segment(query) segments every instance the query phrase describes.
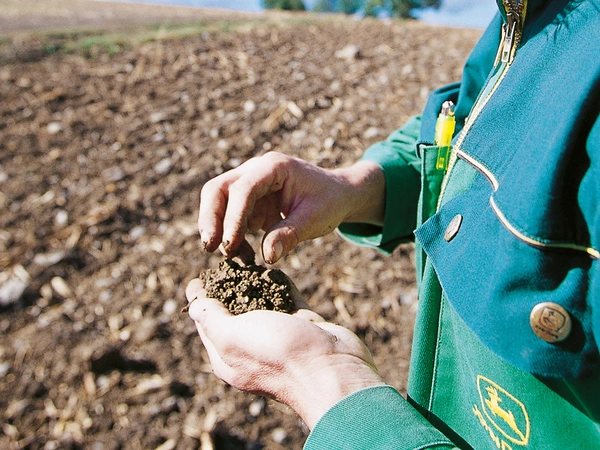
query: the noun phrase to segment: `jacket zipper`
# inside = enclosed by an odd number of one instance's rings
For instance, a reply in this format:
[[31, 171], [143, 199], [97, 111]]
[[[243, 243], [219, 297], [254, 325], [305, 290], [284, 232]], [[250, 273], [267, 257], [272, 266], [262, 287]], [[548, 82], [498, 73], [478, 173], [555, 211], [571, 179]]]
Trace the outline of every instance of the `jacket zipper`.
[[[515, 54], [520, 42], [522, 36], [523, 24], [525, 18], [526, 6], [527, 1], [503, 0], [506, 16], [506, 23], [504, 23], [502, 28], [503, 32], [503, 39], [499, 51], [500, 62], [510, 65], [514, 59]], [[497, 65], [498, 61], [494, 64]]]
[[[459, 156], [485, 175], [490, 181], [495, 192], [499, 185], [493, 174], [485, 167], [462, 150], [461, 146], [472, 125], [493, 94], [501, 83], [513, 61], [522, 37], [522, 33], [526, 10], [527, 0], [502, 0], [505, 11], [506, 22], [502, 26], [502, 36], [494, 65], [495, 74], [489, 80], [476, 102], [471, 113], [466, 120], [465, 125], [452, 149], [449, 160], [447, 172], [444, 177], [438, 199], [437, 208], [439, 210], [449, 178]], [[492, 196], [490, 203], [500, 221], [515, 236], [522, 241], [539, 248], [551, 248], [580, 251], [587, 253], [592, 259], [600, 259], [600, 251], [591, 247], [576, 244], [556, 242], [552, 243], [537, 240], [525, 235], [512, 225], [497, 206]]]
[[451, 152], [448, 165], [448, 169], [443, 179], [440, 193], [437, 204], [437, 209], [440, 208], [447, 184], [457, 159], [458, 153], [462, 153], [460, 148], [473, 123], [503, 80], [507, 71], [512, 63], [521, 40], [527, 4], [527, 0], [502, 0], [506, 21], [502, 27], [502, 36], [494, 65], [495, 74], [491, 77], [478, 98], [470, 114], [467, 118], [464, 126]]

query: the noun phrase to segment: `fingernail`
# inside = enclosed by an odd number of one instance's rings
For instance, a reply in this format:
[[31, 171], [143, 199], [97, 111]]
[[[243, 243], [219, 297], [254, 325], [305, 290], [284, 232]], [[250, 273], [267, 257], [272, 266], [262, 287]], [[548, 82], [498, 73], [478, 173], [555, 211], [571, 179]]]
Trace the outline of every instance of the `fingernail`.
[[[213, 251], [214, 249], [214, 237], [210, 234], [201, 232], [200, 235], [200, 239], [203, 247], [205, 251], [209, 252]], [[212, 250], [211, 249], [212, 246]]]
[[204, 288], [204, 282], [198, 278], [197, 278], [190, 281], [186, 287], [185, 293], [188, 303], [192, 302], [198, 298], [198, 292]]
[[283, 245], [280, 241], [276, 241], [273, 246], [272, 249], [272, 256], [269, 262], [270, 264], [274, 263], [281, 258], [281, 257], [283, 253]]

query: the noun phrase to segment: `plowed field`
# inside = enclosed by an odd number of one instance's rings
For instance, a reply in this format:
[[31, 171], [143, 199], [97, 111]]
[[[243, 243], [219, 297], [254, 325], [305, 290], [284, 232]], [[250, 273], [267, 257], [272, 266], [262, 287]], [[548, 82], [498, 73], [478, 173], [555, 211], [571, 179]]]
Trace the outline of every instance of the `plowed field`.
[[[0, 25], [0, 320], [0, 449], [300, 449], [308, 432], [291, 411], [275, 402], [236, 391], [214, 377], [192, 321], [179, 311], [185, 303], [184, 286], [204, 269], [217, 266], [222, 257], [203, 253], [195, 225], [200, 187], [210, 178], [240, 164], [245, 159], [274, 150], [298, 156], [327, 167], [350, 165], [370, 144], [382, 139], [421, 109], [430, 90], [459, 78], [463, 61], [481, 32], [430, 27], [414, 22], [357, 21], [351, 18], [285, 14], [247, 15], [210, 11], [63, 0], [55, 2], [2, 2]], [[384, 378], [401, 391], [405, 390], [416, 298], [412, 245], [402, 246], [390, 257], [348, 244], [335, 234], [303, 245], [276, 265], [290, 275], [317, 313], [358, 333], [370, 348]], [[152, 40], [138, 39], [140, 28], [122, 28], [130, 23], [156, 32]], [[117, 30], [123, 38], [117, 42], [103, 38]], [[171, 36], [184, 26], [186, 35]]]

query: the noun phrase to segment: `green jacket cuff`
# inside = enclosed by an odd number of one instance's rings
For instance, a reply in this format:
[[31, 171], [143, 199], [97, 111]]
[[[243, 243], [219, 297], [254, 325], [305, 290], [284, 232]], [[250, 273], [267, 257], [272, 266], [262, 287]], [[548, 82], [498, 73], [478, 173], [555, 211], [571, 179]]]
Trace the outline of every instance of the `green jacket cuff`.
[[355, 392], [334, 405], [318, 422], [305, 443], [304, 450], [368, 450], [451, 449], [456, 448], [452, 442], [433, 426], [418, 412], [391, 386], [376, 386]]
[[417, 219], [417, 206], [420, 187], [420, 169], [421, 161], [416, 152], [416, 145], [419, 135], [421, 120], [420, 116], [414, 116], [403, 127], [395, 132], [385, 141], [377, 143], [367, 149], [361, 160], [368, 160], [376, 163], [383, 169], [386, 186], [386, 206], [383, 227], [361, 223], [347, 223], [341, 224], [338, 230], [343, 237], [358, 245], [376, 248], [387, 254], [391, 253], [400, 244], [414, 240], [413, 232], [416, 227]]

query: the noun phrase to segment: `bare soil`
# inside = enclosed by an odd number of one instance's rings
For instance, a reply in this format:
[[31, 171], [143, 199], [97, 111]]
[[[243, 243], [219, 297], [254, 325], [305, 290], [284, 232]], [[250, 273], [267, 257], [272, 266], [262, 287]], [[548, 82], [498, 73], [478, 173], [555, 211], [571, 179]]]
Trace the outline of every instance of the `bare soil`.
[[268, 310], [287, 313], [291, 312], [294, 307], [292, 295], [292, 289], [289, 278], [281, 271], [276, 269], [269, 269], [265, 266], [253, 264], [249, 265], [242, 265], [231, 259], [226, 259], [219, 264], [218, 269], [208, 269], [199, 275], [204, 285], [208, 297], [220, 300], [232, 314], [237, 315], [256, 310]]
[[[422, 108], [431, 89], [459, 78], [463, 62], [480, 31], [428, 27], [414, 22], [381, 22], [340, 17], [261, 20], [248, 15], [249, 26], [227, 31], [202, 31], [188, 37], [121, 46], [116, 54], [100, 46], [91, 51], [62, 52], [69, 35], [46, 32], [55, 25], [54, 7], [65, 4], [74, 23], [99, 11], [100, 3], [79, 1], [23, 2], [9, 0], [0, 7], [35, 4], [39, 7], [11, 16], [10, 30], [0, 21], [0, 195], [0, 449], [301, 449], [308, 432], [292, 411], [272, 401], [233, 390], [214, 376], [192, 321], [179, 311], [186, 303], [184, 292], [188, 281], [207, 269], [216, 269], [222, 257], [204, 253], [195, 228], [199, 191], [204, 182], [252, 157], [275, 149], [327, 167], [346, 166], [359, 157], [367, 146], [381, 139]], [[389, 258], [373, 250], [351, 246], [334, 234], [303, 244], [276, 265], [292, 278], [311, 307], [326, 319], [348, 327], [364, 339], [386, 381], [405, 393], [416, 298], [412, 244], [402, 246]], [[133, 23], [154, 7], [102, 3], [122, 23]], [[114, 26], [97, 13], [94, 27]], [[161, 17], [146, 20], [169, 21], [169, 9], [161, 8]], [[224, 18], [199, 10], [205, 22]], [[258, 234], [249, 238], [256, 250], [261, 239]]]

